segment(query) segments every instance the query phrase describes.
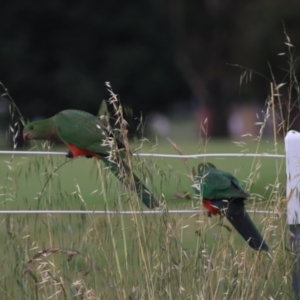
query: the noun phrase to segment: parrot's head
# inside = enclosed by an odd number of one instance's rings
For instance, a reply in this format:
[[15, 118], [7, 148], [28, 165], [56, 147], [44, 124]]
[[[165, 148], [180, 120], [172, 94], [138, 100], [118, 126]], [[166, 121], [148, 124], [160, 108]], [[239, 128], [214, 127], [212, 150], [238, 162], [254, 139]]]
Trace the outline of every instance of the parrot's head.
[[198, 174], [206, 173], [205, 172], [205, 170], [210, 169], [216, 169], [215, 165], [211, 163], [207, 162], [203, 163], [200, 163], [198, 166]]
[[29, 123], [24, 127], [23, 132], [23, 139], [26, 140], [48, 140], [51, 138], [52, 134], [52, 126], [48, 126], [50, 125], [47, 118], [47, 120], [34, 121], [34, 122]]
[[196, 198], [198, 198], [200, 197], [198, 196], [203, 194], [203, 190], [206, 185], [205, 178], [212, 169], [216, 169], [215, 165], [211, 163], [207, 162], [203, 163], [200, 163], [198, 166], [198, 172], [197, 176], [194, 168], [193, 171], [193, 176], [194, 184], [191, 186], [195, 188]]

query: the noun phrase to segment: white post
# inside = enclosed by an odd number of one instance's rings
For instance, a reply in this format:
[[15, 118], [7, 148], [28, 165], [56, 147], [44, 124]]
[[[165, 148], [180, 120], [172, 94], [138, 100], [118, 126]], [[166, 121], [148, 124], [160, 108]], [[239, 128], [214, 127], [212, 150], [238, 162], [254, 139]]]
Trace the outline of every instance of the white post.
[[295, 300], [300, 300], [300, 133], [292, 130], [288, 132], [285, 138], [286, 166], [287, 179], [286, 192], [288, 202], [287, 207], [287, 222], [289, 225], [291, 233], [290, 244], [292, 253], [294, 254], [295, 262], [292, 277], [292, 284], [295, 295]]
[[287, 208], [287, 221], [289, 225], [300, 224], [300, 195], [299, 191], [300, 187], [300, 133], [295, 131], [289, 131], [286, 136], [285, 139], [286, 164], [287, 182], [286, 192], [288, 201]]

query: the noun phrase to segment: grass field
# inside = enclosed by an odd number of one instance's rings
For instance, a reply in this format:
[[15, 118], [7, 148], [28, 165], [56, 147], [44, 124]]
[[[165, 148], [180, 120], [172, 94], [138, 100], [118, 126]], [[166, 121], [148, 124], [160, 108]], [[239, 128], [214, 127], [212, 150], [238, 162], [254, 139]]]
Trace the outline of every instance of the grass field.
[[[220, 168], [235, 174], [251, 194], [247, 207], [272, 210], [273, 214], [259, 214], [251, 215], [271, 248], [269, 253], [262, 253], [252, 250], [237, 233], [219, 225], [219, 218], [209, 218], [203, 214], [168, 214], [167, 209], [182, 209], [201, 208], [197, 202], [174, 197], [175, 193], [193, 192], [190, 175], [192, 166], [196, 166], [204, 159], [189, 159], [187, 168], [181, 159], [151, 158], [134, 159], [135, 170], [147, 182], [147, 186], [160, 198], [166, 211], [157, 215], [139, 215], [135, 210], [146, 209], [138, 200], [135, 194], [124, 189], [108, 171], [96, 160], [81, 158], [69, 161], [56, 170], [58, 166], [67, 161], [64, 157], [50, 156], [6, 157], [0, 159], [1, 192], [0, 196], [1, 210], [14, 209], [49, 209], [64, 210], [73, 209], [90, 210], [111, 209], [115, 210], [130, 209], [134, 211], [129, 215], [22, 215], [0, 214], [0, 238], [2, 246], [0, 252], [0, 293], [1, 299], [210, 299], [292, 299], [290, 276], [293, 260], [287, 245], [288, 233], [285, 223], [285, 164], [283, 159], [263, 158], [214, 158], [208, 159]], [[275, 153], [274, 144], [262, 141], [257, 148], [257, 142], [251, 142], [235, 144], [226, 140], [209, 141], [206, 147], [191, 141], [176, 142], [185, 154], [206, 153], [265, 153]], [[144, 144], [140, 152], [147, 152], [177, 154], [171, 144], [163, 140], [156, 146]], [[26, 263], [39, 251], [45, 250], [44, 257], [36, 257], [31, 265]], [[67, 256], [70, 250], [81, 252], [68, 261]], [[277, 145], [276, 153], [283, 154], [283, 142]]]

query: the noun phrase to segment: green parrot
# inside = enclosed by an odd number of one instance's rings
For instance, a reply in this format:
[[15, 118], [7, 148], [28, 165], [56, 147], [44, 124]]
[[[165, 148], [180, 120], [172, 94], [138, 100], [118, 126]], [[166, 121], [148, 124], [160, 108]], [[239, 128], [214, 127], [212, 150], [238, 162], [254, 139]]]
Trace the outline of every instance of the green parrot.
[[225, 216], [233, 226], [251, 247], [256, 250], [261, 250], [268, 251], [268, 247], [246, 211], [244, 206], [244, 202], [249, 195], [245, 192], [237, 179], [229, 173], [218, 169], [211, 163], [201, 163], [198, 167], [198, 175], [194, 178], [195, 182], [193, 186], [195, 189], [197, 197], [201, 196], [203, 200], [203, 205], [209, 212], [209, 216], [214, 215], [218, 215]]
[[[23, 128], [23, 140], [41, 140], [62, 141], [69, 149], [67, 157], [71, 158], [79, 156], [94, 157], [101, 159], [104, 163], [124, 185], [128, 186], [132, 189], [136, 190], [145, 205], [149, 208], [154, 208], [159, 206], [159, 202], [149, 191], [136, 175], [133, 173], [134, 186], [125, 181], [128, 176], [123, 176], [125, 173], [130, 175], [130, 168], [122, 158], [122, 151], [124, 153], [124, 146], [120, 140], [115, 138], [105, 118], [98, 118], [93, 115], [83, 111], [75, 110], [64, 110], [50, 118], [29, 123]], [[109, 144], [114, 143], [117, 144], [113, 147]]]

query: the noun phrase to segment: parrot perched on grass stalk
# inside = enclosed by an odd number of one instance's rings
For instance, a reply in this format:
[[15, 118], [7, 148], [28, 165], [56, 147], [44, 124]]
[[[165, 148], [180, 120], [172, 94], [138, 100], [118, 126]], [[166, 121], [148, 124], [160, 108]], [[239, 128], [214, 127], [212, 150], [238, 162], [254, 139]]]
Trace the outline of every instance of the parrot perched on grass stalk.
[[237, 179], [229, 173], [218, 169], [211, 163], [201, 163], [198, 167], [198, 175], [194, 178], [195, 184], [193, 185], [195, 189], [197, 197], [201, 196], [203, 202], [203, 206], [208, 210], [209, 216], [214, 215], [226, 216], [229, 221], [238, 232], [253, 249], [268, 251], [268, 247], [246, 211], [244, 206], [244, 202], [249, 195], [245, 192]]
[[75, 110], [64, 110], [50, 118], [29, 123], [23, 128], [23, 140], [43, 140], [60, 141], [64, 143], [69, 149], [67, 157], [71, 158], [81, 156], [86, 156], [87, 158], [94, 157], [102, 160], [105, 165], [109, 167], [114, 174], [124, 185], [128, 186], [132, 189], [136, 190], [143, 203], [149, 208], [154, 208], [160, 205], [158, 200], [151, 194], [147, 188], [134, 173], [132, 173], [134, 185], [128, 183], [128, 179], [130, 172], [130, 168], [122, 158], [122, 151], [124, 157], [124, 146], [120, 140], [115, 137], [105, 118], [98, 118], [93, 115], [83, 111]]

